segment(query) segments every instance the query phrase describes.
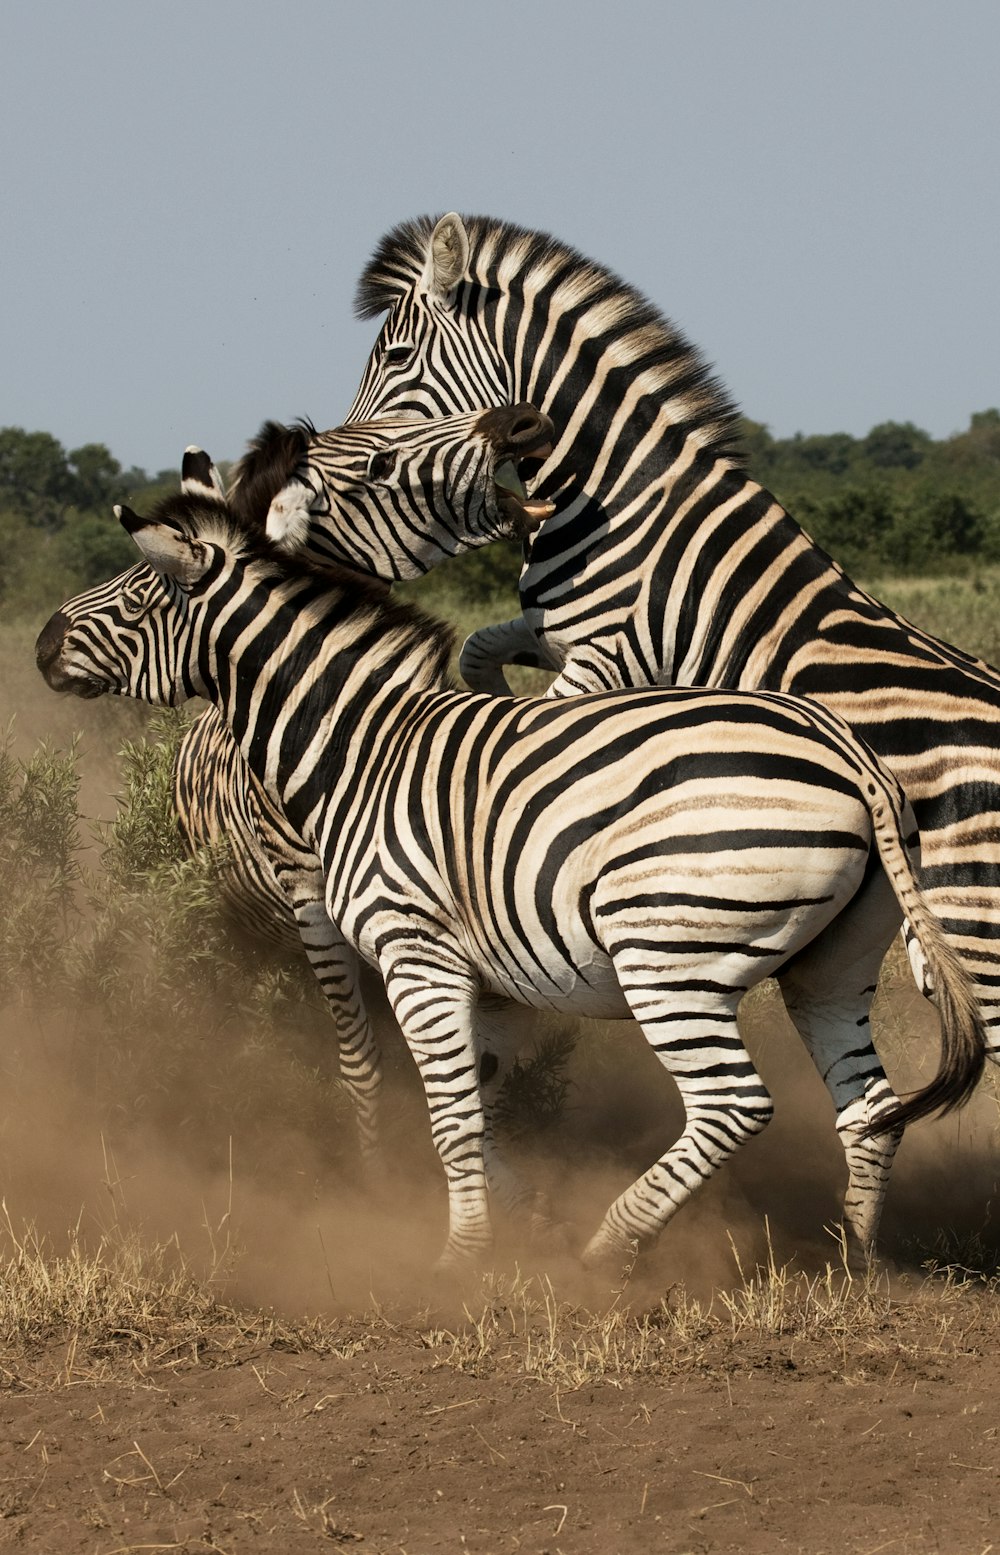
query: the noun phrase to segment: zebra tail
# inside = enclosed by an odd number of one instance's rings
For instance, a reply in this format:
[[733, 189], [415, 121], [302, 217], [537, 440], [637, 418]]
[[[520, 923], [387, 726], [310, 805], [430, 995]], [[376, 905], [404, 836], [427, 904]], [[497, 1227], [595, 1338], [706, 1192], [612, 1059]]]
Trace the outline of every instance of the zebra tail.
[[986, 1032], [976, 993], [968, 972], [918, 886], [904, 842], [901, 810], [885, 790], [883, 803], [870, 800], [873, 825], [881, 860], [900, 904], [918, 940], [930, 976], [931, 996], [940, 1020], [942, 1053], [938, 1072], [929, 1084], [886, 1113], [866, 1130], [867, 1137], [885, 1134], [932, 1113], [945, 1114], [966, 1103], [982, 1075], [987, 1054]]

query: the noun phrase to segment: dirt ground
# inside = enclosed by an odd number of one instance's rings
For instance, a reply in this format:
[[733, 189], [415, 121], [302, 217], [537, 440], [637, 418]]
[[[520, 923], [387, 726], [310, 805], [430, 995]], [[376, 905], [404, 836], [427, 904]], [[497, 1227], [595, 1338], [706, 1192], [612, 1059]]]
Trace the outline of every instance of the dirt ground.
[[[632, 1313], [600, 1349], [600, 1328], [558, 1257], [540, 1263], [549, 1274], [527, 1326], [499, 1293], [485, 1338], [481, 1303], [427, 1287], [427, 1268], [443, 1229], [433, 1161], [418, 1154], [391, 1215], [317, 1199], [315, 1186], [270, 1192], [235, 1181], [234, 1234], [242, 1250], [225, 1300], [284, 1314], [294, 1324], [311, 1311], [327, 1325], [318, 1350], [297, 1329], [216, 1340], [210, 1327], [182, 1344], [154, 1322], [133, 1335], [124, 1323], [99, 1344], [66, 1330], [0, 1355], [0, 1547], [66, 1555], [109, 1555], [162, 1550], [281, 1555], [333, 1546], [369, 1555], [473, 1551], [480, 1555], [630, 1555], [634, 1551], [879, 1555], [880, 1551], [983, 1555], [1000, 1547], [1000, 1346], [996, 1288], [983, 1283], [928, 1293], [908, 1237], [930, 1240], [936, 1224], [981, 1226], [989, 1219], [995, 1183], [980, 1146], [994, 1128], [995, 1103], [959, 1125], [940, 1123], [906, 1141], [887, 1220], [886, 1248], [905, 1269], [868, 1323], [855, 1330], [833, 1307], [828, 1325], [777, 1321], [771, 1334], [718, 1322], [718, 1291], [739, 1286], [732, 1247], [749, 1273], [766, 1256], [766, 1226], [779, 1261], [791, 1256], [814, 1279], [831, 1253], [821, 1222], [835, 1212], [839, 1175], [818, 1101], [722, 1174], [686, 1212], [626, 1293]], [[150, 1154], [120, 1161], [135, 1219], [154, 1236], [224, 1223], [231, 1184]], [[53, 1109], [50, 1121], [64, 1148], [31, 1176], [53, 1227], [75, 1192], [92, 1204], [104, 1163], [73, 1134], [68, 1113]], [[582, 1175], [571, 1209], [587, 1226], [627, 1165], [551, 1172], [555, 1199]], [[626, 1342], [645, 1321], [650, 1346], [659, 1340], [664, 1298], [706, 1304], [639, 1364]]]
[[[64, 1344], [4, 1367], [0, 1461], [0, 1546], [73, 1555], [146, 1550], [304, 1552], [334, 1545], [366, 1555], [439, 1551], [512, 1552], [763, 1552], [777, 1549], [819, 1555], [874, 1555], [881, 1551], [984, 1555], [1000, 1545], [1000, 1359], [921, 1330], [934, 1319], [905, 1311], [889, 1325], [879, 1357], [850, 1355], [829, 1343], [708, 1341], [672, 1375], [596, 1381], [570, 1391], [499, 1370], [476, 1374], [456, 1369], [418, 1324], [343, 1324], [340, 1353], [322, 1356], [251, 1347], [222, 1367], [186, 1362], [97, 1383], [75, 1374]], [[933, 1352], [914, 1358], [915, 1339]]]

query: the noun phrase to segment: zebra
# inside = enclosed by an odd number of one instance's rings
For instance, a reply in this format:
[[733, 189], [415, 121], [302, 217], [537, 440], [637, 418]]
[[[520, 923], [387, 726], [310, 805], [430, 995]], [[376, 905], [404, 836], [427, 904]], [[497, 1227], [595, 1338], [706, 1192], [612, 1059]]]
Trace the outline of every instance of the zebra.
[[[739, 1036], [736, 1013], [742, 994], [771, 974], [834, 1099], [850, 1172], [846, 1224], [863, 1254], [870, 1254], [891, 1157], [904, 1122], [964, 1102], [984, 1066], [985, 1036], [968, 980], [915, 883], [911, 812], [895, 779], [838, 718], [821, 707], [781, 695], [670, 688], [558, 699], [503, 699], [455, 690], [449, 683], [450, 631], [335, 568], [318, 573], [281, 554], [209, 489], [164, 500], [147, 519], [115, 509], [144, 559], [123, 574], [68, 601], [41, 629], [35, 652], [49, 687], [89, 698], [109, 691], [170, 705], [200, 694], [219, 710], [257, 781], [322, 865], [328, 916], [358, 956], [377, 967], [421, 1078], [448, 1190], [448, 1235], [438, 1266], [464, 1268], [491, 1246], [488, 1188], [498, 1166], [484, 1089], [496, 1064], [479, 1027], [479, 1006], [497, 1000], [600, 1017], [634, 1017], [681, 1092], [686, 1122], [678, 1140], [612, 1204], [582, 1252], [586, 1266], [616, 1265], [650, 1240], [730, 1154], [769, 1122], [773, 1103]], [[877, 968], [905, 912], [932, 971], [942, 1030], [942, 1064], [934, 1081], [903, 1103], [893, 1096], [867, 1035]], [[868, 1059], [859, 1082], [858, 1048]]]
[[[837, 712], [881, 755], [902, 783], [915, 811], [922, 842], [921, 883], [951, 942], [972, 974], [994, 1051], [1000, 1051], [1000, 681], [996, 669], [922, 631], [856, 585], [743, 468], [736, 409], [693, 346], [649, 302], [610, 271], [555, 238], [496, 219], [449, 215], [403, 222], [384, 237], [360, 278], [357, 310], [364, 318], [388, 313], [347, 419], [443, 415], [529, 400], [552, 419], [558, 436], [533, 488], [533, 500], [555, 506], [530, 540], [520, 581], [521, 616], [472, 636], [460, 657], [461, 672], [475, 689], [504, 693], [503, 662], [521, 660], [556, 669], [552, 696], [651, 683], [782, 691], [816, 700]], [[918, 949], [909, 939], [913, 970], [928, 991]]]
[[[528, 403], [434, 421], [402, 417], [340, 426], [319, 435], [308, 421], [289, 426], [266, 421], [233, 472], [228, 498], [243, 522], [264, 524], [284, 549], [303, 551], [318, 567], [331, 562], [388, 582], [417, 578], [454, 554], [502, 538], [527, 539], [554, 507], [528, 498], [522, 478], [550, 451], [553, 432], [551, 420]], [[438, 522], [428, 522], [431, 505]]]

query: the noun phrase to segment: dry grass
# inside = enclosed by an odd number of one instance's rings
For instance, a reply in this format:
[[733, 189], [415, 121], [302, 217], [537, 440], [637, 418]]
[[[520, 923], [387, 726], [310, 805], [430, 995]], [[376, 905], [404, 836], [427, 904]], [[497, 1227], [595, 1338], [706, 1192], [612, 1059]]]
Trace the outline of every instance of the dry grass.
[[427, 1330], [423, 1338], [451, 1365], [474, 1374], [503, 1368], [540, 1380], [560, 1390], [574, 1390], [601, 1380], [623, 1386], [640, 1377], [667, 1376], [708, 1367], [747, 1366], [763, 1347], [778, 1346], [786, 1362], [801, 1347], [820, 1354], [843, 1375], [854, 1374], [880, 1358], [904, 1350], [913, 1355], [994, 1344], [1000, 1335], [999, 1280], [969, 1278], [964, 1271], [944, 1267], [919, 1280], [893, 1280], [887, 1272], [874, 1271], [865, 1279], [852, 1278], [843, 1264], [829, 1264], [817, 1275], [779, 1265], [770, 1251], [765, 1264], [749, 1272], [738, 1266], [738, 1280], [704, 1303], [677, 1286], [652, 1307], [632, 1307], [621, 1292], [604, 1309], [561, 1301], [546, 1277], [487, 1276], [478, 1300], [467, 1304], [462, 1324]]
[[[443, 1292], [439, 1309], [373, 1301], [364, 1313], [295, 1318], [233, 1304], [225, 1295], [237, 1258], [224, 1223], [205, 1227], [213, 1255], [207, 1275], [194, 1273], [177, 1239], [151, 1245], [119, 1215], [90, 1248], [76, 1224], [59, 1253], [30, 1226], [18, 1227], [4, 1204], [0, 1225], [0, 1335], [9, 1363], [3, 1367], [8, 1382], [20, 1382], [25, 1368], [50, 1388], [169, 1368], [244, 1364], [260, 1351], [281, 1350], [347, 1357], [382, 1347], [390, 1337], [433, 1352], [436, 1362], [474, 1377], [498, 1373], [532, 1379], [564, 1394], [601, 1381], [620, 1388], [643, 1378], [770, 1364], [775, 1346], [786, 1364], [802, 1350], [842, 1377], [856, 1376], [888, 1357], [993, 1348], [1000, 1337], [1000, 1280], [975, 1277], [956, 1267], [938, 1267], [921, 1279], [893, 1279], [883, 1271], [859, 1280], [835, 1263], [812, 1275], [778, 1264], [770, 1247], [763, 1265], [745, 1271], [734, 1248], [735, 1281], [705, 1302], [676, 1286], [654, 1304], [631, 1305], [628, 1287], [581, 1301], [564, 1299], [548, 1275], [486, 1273], [457, 1310], [451, 1293]], [[44, 1356], [42, 1380], [33, 1371], [33, 1358]], [[444, 1321], [439, 1313], [450, 1305], [459, 1315]]]
[[[65, 1252], [57, 1253], [29, 1227], [15, 1234], [5, 1210], [4, 1240], [8, 1245], [0, 1270], [0, 1335], [9, 1361], [29, 1359], [43, 1347], [48, 1355], [53, 1343], [64, 1346], [65, 1358], [49, 1382], [54, 1386], [103, 1379], [126, 1369], [144, 1374], [165, 1366], [242, 1363], [249, 1349], [267, 1347], [330, 1353], [340, 1348], [334, 1328], [315, 1321], [289, 1322], [272, 1313], [235, 1308], [211, 1285], [193, 1275], [176, 1243], [150, 1246], [133, 1233], [105, 1240], [92, 1250], [85, 1248], [75, 1229], [70, 1231]], [[8, 1381], [15, 1374], [5, 1365]]]

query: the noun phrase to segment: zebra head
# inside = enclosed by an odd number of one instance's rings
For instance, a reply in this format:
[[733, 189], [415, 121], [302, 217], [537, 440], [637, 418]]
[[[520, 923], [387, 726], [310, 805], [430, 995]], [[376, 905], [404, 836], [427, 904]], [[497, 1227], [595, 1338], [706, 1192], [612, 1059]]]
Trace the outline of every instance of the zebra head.
[[349, 414], [350, 421], [405, 414], [433, 417], [529, 400], [552, 418], [559, 438], [539, 475], [535, 493], [556, 499], [561, 514], [573, 499], [573, 488], [596, 493], [595, 480], [616, 479], [623, 460], [643, 451], [649, 438], [683, 440], [731, 460], [742, 461], [738, 412], [698, 351], [656, 307], [610, 269], [549, 234], [485, 216], [460, 216], [453, 212], [438, 219], [423, 217], [402, 223], [385, 235], [364, 271], [357, 290], [356, 311], [363, 318], [386, 316]]
[[114, 511], [145, 559], [114, 578], [74, 597], [51, 616], [36, 642], [36, 664], [52, 689], [87, 698], [113, 693], [171, 707], [206, 690], [197, 659], [195, 626], [200, 607], [199, 599], [220, 567], [224, 552], [207, 537], [218, 530], [227, 513], [218, 475], [206, 454], [190, 448], [184, 455], [182, 494], [162, 502], [147, 521], [123, 506]]
[[468, 222], [453, 211], [435, 223], [427, 217], [403, 224], [387, 234], [365, 272], [357, 293], [356, 310], [362, 318], [389, 311], [350, 412], [350, 421], [388, 414], [431, 416], [510, 404], [516, 399], [507, 362], [497, 348], [483, 317], [483, 274], [473, 270], [473, 236], [482, 222]]
[[412, 578], [425, 572], [445, 558], [508, 534], [523, 540], [553, 511], [551, 504], [529, 500], [524, 483], [531, 471], [523, 461], [539, 461], [548, 453], [553, 433], [552, 422], [529, 403], [431, 420], [395, 417], [353, 424], [303, 438], [301, 458], [289, 483], [272, 499], [267, 519], [267, 534], [281, 549], [305, 555], [311, 562], [344, 564], [390, 579]]

